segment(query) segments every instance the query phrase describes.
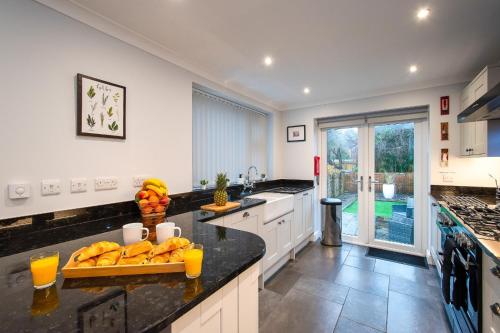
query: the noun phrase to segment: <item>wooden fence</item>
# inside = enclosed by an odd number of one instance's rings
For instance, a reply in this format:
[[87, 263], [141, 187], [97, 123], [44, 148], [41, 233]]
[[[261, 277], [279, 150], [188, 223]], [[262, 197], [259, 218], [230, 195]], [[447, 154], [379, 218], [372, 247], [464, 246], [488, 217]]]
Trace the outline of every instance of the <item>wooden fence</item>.
[[[328, 191], [330, 196], [337, 197], [346, 192], [351, 193], [355, 193], [357, 190], [358, 183], [354, 182], [358, 179], [357, 173], [334, 173], [328, 175], [327, 185], [328, 183]], [[414, 173], [402, 173], [400, 174], [394, 174], [394, 180], [393, 182], [396, 186], [395, 194], [413, 194], [414, 190]], [[385, 182], [385, 177], [384, 173], [375, 173], [374, 180], [380, 182], [377, 184], [372, 184], [376, 193], [381, 193], [383, 185]], [[364, 181], [364, 186], [367, 187], [367, 178]]]

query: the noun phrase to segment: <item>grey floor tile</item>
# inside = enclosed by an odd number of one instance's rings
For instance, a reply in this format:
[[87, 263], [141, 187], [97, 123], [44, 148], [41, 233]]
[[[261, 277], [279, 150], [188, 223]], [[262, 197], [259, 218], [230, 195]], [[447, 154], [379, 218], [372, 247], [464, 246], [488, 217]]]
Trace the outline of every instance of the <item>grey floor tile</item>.
[[409, 280], [426, 283], [432, 286], [437, 281], [437, 277], [434, 269], [425, 269], [417, 267], [394, 262], [378, 259], [376, 260], [374, 271], [385, 274], [402, 277]]
[[362, 257], [354, 256], [349, 255], [344, 262], [345, 265], [356, 267], [364, 270], [373, 271], [375, 264], [375, 259], [366, 257]]
[[358, 290], [367, 292], [382, 296], [387, 298], [388, 292], [389, 280], [389, 276], [382, 274], [368, 271], [364, 270], [354, 267], [344, 265], [338, 274], [335, 280], [335, 283], [341, 284]]
[[283, 299], [280, 303], [271, 313], [263, 323], [259, 329], [260, 333], [276, 333], [280, 332], [293, 333], [315, 332], [316, 333], [332, 333], [342, 309], [341, 305], [330, 301], [307, 294], [293, 288]]
[[390, 276], [389, 289], [390, 290], [400, 293], [437, 302], [441, 302], [441, 289], [440, 287], [423, 282], [416, 282], [408, 279], [393, 275], [394, 276]]
[[301, 277], [297, 282], [293, 288], [297, 289], [308, 294], [318, 297], [324, 298], [330, 301], [338, 303], [343, 304], [347, 295], [349, 288], [335, 283], [323, 280], [307, 277]]
[[353, 245], [352, 246], [349, 253], [352, 256], [365, 257], [366, 252], [367, 250], [367, 246]]
[[388, 321], [387, 330], [390, 333], [422, 332], [437, 333], [446, 333], [451, 331], [444, 311], [442, 302], [438, 302], [414, 297], [391, 291], [389, 294]]
[[261, 325], [278, 305], [281, 301], [283, 297], [282, 295], [267, 289], [262, 289], [264, 290], [259, 291], [259, 325]]
[[288, 292], [300, 278], [302, 275], [301, 273], [291, 269], [289, 266], [286, 266], [281, 270], [269, 280], [265, 283], [265, 288], [282, 295], [286, 295]]
[[338, 321], [334, 331], [334, 333], [378, 333], [382, 331], [380, 331], [375, 329], [358, 323], [351, 320], [343, 316], [341, 316]]
[[369, 327], [385, 332], [387, 320], [387, 298], [359, 291], [354, 289], [350, 289], [343, 308], [341, 316]]

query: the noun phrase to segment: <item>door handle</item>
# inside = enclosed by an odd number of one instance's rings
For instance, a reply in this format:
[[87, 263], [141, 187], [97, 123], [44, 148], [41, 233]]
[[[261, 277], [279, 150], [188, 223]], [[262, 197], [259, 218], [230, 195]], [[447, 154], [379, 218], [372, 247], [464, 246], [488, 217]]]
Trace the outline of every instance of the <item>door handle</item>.
[[243, 218], [245, 218], [249, 216], [250, 216], [249, 212], [245, 212], [243, 215]]
[[363, 189], [363, 175], [362, 177], [361, 175], [359, 180], [355, 180], [354, 183], [359, 183], [360, 185], [360, 190], [362, 193]]
[[369, 176], [368, 185], [368, 191], [371, 192], [372, 190], [372, 184], [378, 184], [381, 182], [374, 180], [372, 182], [372, 176]]
[[500, 316], [500, 305], [499, 303], [495, 303], [491, 305], [490, 304], [490, 308], [494, 315], [495, 314], [496, 316]]

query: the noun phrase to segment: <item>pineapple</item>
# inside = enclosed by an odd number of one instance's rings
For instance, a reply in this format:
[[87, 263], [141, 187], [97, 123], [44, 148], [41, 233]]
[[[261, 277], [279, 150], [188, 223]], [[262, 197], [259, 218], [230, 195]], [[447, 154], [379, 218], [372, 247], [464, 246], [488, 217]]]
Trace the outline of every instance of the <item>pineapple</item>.
[[228, 200], [228, 194], [226, 191], [227, 184], [226, 179], [226, 174], [224, 173], [218, 173], [216, 177], [216, 190], [214, 193], [214, 201], [217, 206], [225, 206]]

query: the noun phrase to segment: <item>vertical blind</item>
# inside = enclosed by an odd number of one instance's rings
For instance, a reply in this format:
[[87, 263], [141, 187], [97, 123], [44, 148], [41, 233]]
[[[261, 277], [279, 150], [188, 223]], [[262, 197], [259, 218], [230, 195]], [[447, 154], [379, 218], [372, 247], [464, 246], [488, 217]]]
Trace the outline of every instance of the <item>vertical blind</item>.
[[193, 185], [198, 187], [201, 179], [208, 179], [210, 184], [214, 184], [216, 173], [221, 172], [226, 172], [228, 177], [232, 182], [236, 180], [239, 174], [246, 174], [249, 166], [255, 165], [260, 173], [266, 173], [268, 154], [267, 142], [268, 134], [268, 120], [267, 116], [235, 103], [201, 91], [193, 90]]

